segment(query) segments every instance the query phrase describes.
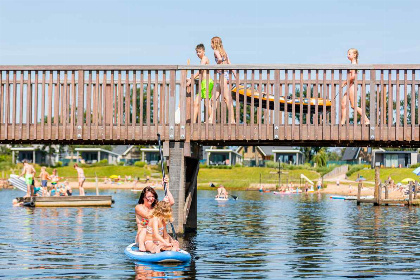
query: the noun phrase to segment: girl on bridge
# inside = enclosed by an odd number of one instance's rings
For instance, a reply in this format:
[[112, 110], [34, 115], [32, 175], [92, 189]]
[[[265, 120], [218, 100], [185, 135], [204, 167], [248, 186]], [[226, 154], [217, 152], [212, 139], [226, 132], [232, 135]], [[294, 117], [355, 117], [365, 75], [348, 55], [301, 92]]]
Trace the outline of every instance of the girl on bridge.
[[[347, 99], [351, 100], [350, 101], [351, 108], [355, 110], [354, 117], [354, 122], [357, 123], [357, 112], [362, 117], [362, 109], [355, 104], [355, 92], [354, 81], [357, 74], [356, 70], [350, 70], [348, 81], [349, 79], [348, 91], [344, 93], [344, 95], [341, 104], [341, 125], [345, 125], [347, 114]], [[354, 48], [350, 48], [347, 53], [347, 57], [351, 62], [351, 64], [358, 64], [358, 58], [359, 54], [358, 50]], [[370, 122], [369, 119], [365, 115], [365, 124], [369, 126]], [[343, 88], [347, 85], [347, 81], [343, 81], [342, 88]], [[347, 96], [347, 92], [349, 92], [348, 98]], [[356, 95], [357, 93], [357, 87], [356, 89]]]
[[[229, 70], [224, 71], [218, 70], [220, 82], [220, 87], [218, 91], [216, 91], [216, 101], [219, 97], [221, 88], [223, 87], [223, 97], [228, 107], [230, 116], [231, 123], [235, 125], [235, 116], [233, 106], [233, 102], [230, 94], [228, 85], [229, 79]], [[216, 36], [211, 39], [211, 47], [214, 51], [215, 60], [217, 64], [231, 64], [228, 55], [224, 49], [221, 38]], [[236, 79], [236, 72], [232, 71], [235, 77]], [[213, 122], [209, 118], [209, 123]]]

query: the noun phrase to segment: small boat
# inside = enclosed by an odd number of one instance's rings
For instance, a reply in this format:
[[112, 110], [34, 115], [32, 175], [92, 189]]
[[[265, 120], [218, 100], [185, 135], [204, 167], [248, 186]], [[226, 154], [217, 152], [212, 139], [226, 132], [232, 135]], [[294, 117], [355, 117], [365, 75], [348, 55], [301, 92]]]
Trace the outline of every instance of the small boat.
[[125, 248], [124, 252], [129, 258], [140, 262], [151, 263], [183, 263], [191, 261], [191, 255], [187, 252], [183, 250], [177, 251], [165, 251], [158, 253], [154, 254], [149, 252], [143, 252], [139, 251], [138, 247], [134, 242]]
[[[285, 107], [287, 107], [287, 111], [291, 112], [294, 105], [296, 111], [300, 112], [302, 104], [302, 112], [306, 114], [309, 110], [311, 114], [315, 114], [318, 108], [318, 114], [322, 114], [324, 105], [326, 110], [327, 111], [331, 111], [332, 104], [331, 100], [320, 98], [302, 98], [302, 100], [298, 97], [293, 100], [290, 96], [285, 97], [283, 96], [279, 96], [279, 111], [285, 111]], [[253, 98], [255, 108], [259, 107], [259, 100], [261, 99], [262, 102], [261, 107], [265, 109], [268, 108], [274, 111], [275, 104], [273, 95], [268, 95], [262, 91], [261, 95], [257, 90], [253, 90], [249, 87], [245, 89], [243, 85], [239, 85], [238, 88], [236, 86], [232, 87], [231, 92], [233, 100], [236, 100], [236, 92], [238, 92], [239, 101], [244, 102], [245, 98], [247, 102], [250, 105]]]

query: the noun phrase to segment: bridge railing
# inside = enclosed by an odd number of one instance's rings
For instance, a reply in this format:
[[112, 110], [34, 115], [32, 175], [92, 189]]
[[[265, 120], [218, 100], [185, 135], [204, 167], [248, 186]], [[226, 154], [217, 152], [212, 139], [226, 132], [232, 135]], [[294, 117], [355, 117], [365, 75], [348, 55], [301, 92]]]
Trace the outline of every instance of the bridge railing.
[[[324, 141], [324, 144], [342, 142], [346, 143], [375, 141], [383, 143], [410, 143], [419, 140], [420, 114], [418, 108], [419, 103], [420, 65], [244, 65], [198, 66], [0, 66], [0, 142], [46, 141], [57, 142], [63, 141], [122, 142], [143, 143], [155, 141], [158, 131], [164, 140], [199, 141], [228, 141], [237, 142], [253, 140], [270, 143], [280, 140], [293, 141], [297, 143]], [[355, 94], [349, 94], [349, 86], [342, 87], [344, 82], [350, 85], [350, 71], [356, 71], [356, 78], [354, 82]], [[360, 115], [350, 104], [357, 104]], [[343, 118], [342, 112], [348, 112]]]

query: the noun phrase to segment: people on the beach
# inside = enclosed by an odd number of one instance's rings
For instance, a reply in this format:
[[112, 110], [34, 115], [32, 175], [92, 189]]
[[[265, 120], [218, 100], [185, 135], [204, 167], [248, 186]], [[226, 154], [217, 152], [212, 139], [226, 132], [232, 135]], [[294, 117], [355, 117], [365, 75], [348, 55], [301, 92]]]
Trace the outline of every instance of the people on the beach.
[[228, 199], [228, 193], [224, 186], [223, 185], [219, 185], [218, 190], [217, 188], [218, 194], [217, 192], [216, 198]]
[[46, 167], [41, 167], [41, 171], [40, 175], [42, 191], [43, 196], [44, 196], [46, 189], [47, 191], [48, 183], [49, 178], [50, 180], [50, 176], [49, 174], [46, 170]]
[[[144, 244], [145, 240], [146, 232], [146, 227], [149, 223], [149, 219], [152, 218], [152, 210], [156, 205], [158, 201], [158, 195], [152, 187], [148, 186], [142, 190], [138, 203], [135, 208], [136, 222], [138, 226], [138, 229], [135, 241], [139, 246], [139, 251], [146, 251]], [[169, 181], [166, 176], [163, 180], [167, 187], [167, 195], [163, 200], [169, 202], [171, 206], [175, 203], [174, 199], [169, 189]]]
[[166, 201], [159, 201], [154, 208], [148, 223], [146, 226], [146, 233], [144, 245], [146, 250], [152, 253], [158, 253], [162, 251], [179, 251], [179, 243], [170, 237], [166, 229], [166, 224], [173, 221], [171, 204]]
[[28, 163], [27, 160], [23, 160], [23, 168], [22, 172], [20, 176], [23, 177], [24, 177], [26, 185], [27, 185], [27, 193], [25, 196], [25, 197], [34, 196], [34, 190], [32, 186], [34, 177], [35, 177], [36, 172], [33, 166]]
[[72, 196], [72, 189], [68, 181], [66, 180], [64, 183], [66, 194], [68, 196]]
[[83, 185], [85, 181], [85, 177], [84, 172], [82, 168], [77, 165], [79, 164], [74, 164], [74, 168], [76, 169], [78, 175], [79, 193], [80, 196], [84, 196], [85, 195], [85, 191], [84, 190]]
[[[187, 91], [189, 94], [192, 90], [194, 80], [199, 78], [200, 74], [202, 78], [201, 81], [201, 99], [205, 99], [207, 98], [210, 100], [208, 109], [209, 115], [209, 120], [212, 120], [213, 118], [212, 101], [211, 103], [212, 95], [212, 91], [214, 86], [214, 82], [211, 77], [207, 77], [206, 71], [197, 71], [193, 76], [193, 80], [187, 78]], [[202, 44], [198, 44], [196, 47], [196, 53], [200, 61], [200, 65], [207, 65], [210, 63], [209, 60], [205, 54], [205, 46]], [[197, 95], [194, 100], [194, 111], [193, 122], [198, 121], [199, 116], [201, 112], [200, 105], [200, 98], [197, 93]], [[207, 82], [208, 84], [208, 97], [207, 94]]]
[[[233, 103], [229, 89], [228, 85], [229, 79], [229, 70], [224, 70], [226, 71], [218, 70], [219, 76], [220, 89], [216, 93], [216, 99], [218, 99], [220, 95], [220, 90], [223, 89], [223, 97], [228, 107], [230, 119], [232, 124], [235, 124], [235, 115], [233, 107]], [[211, 46], [214, 51], [215, 60], [217, 64], [231, 64], [228, 55], [225, 50], [223, 46], [222, 41], [220, 37], [215, 36], [211, 40]], [[235, 77], [236, 77], [236, 72], [232, 71]], [[209, 123], [211, 123], [213, 119], [209, 119]]]
[[[341, 86], [343, 87], [348, 86], [348, 90], [344, 94], [341, 104], [341, 125], [344, 125], [346, 122], [346, 118], [348, 113], [347, 108], [347, 99], [351, 100], [350, 101], [351, 108], [355, 110], [361, 117], [362, 115], [362, 109], [357, 106], [357, 101], [355, 101], [355, 93], [357, 96], [357, 87], [355, 90], [354, 82], [357, 75], [356, 70], [350, 70], [348, 79], [349, 81], [349, 85], [347, 85], [347, 81], [344, 81]], [[347, 57], [351, 62], [351, 64], [358, 64], [358, 58], [359, 54], [357, 49], [352, 48], [347, 51]], [[370, 124], [369, 120], [365, 114], [365, 123], [366, 125]], [[355, 112], [354, 117], [355, 124], [357, 120], [357, 115]], [[347, 92], [349, 93], [347, 98]]]

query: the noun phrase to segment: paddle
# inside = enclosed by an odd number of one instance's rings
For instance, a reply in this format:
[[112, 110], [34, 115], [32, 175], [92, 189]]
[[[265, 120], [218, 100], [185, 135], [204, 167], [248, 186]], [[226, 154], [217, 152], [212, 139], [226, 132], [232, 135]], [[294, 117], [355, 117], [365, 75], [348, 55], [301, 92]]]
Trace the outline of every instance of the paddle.
[[[160, 134], [159, 133], [157, 134], [158, 138], [159, 152], [161, 164], [162, 173], [162, 177], [165, 178], [164, 161], [163, 153], [162, 149], [161, 144]], [[177, 237], [174, 226], [173, 225], [170, 221], [169, 224], [171, 225], [172, 233], [174, 239], [177, 240]], [[167, 195], [167, 190], [166, 183], [164, 180], [163, 184], [165, 196]]]
[[[231, 195], [234, 200], [237, 200], [239, 198], [237, 196], [233, 195]], [[212, 183], [210, 183], [210, 187], [215, 188], [213, 187], [217, 187]]]

